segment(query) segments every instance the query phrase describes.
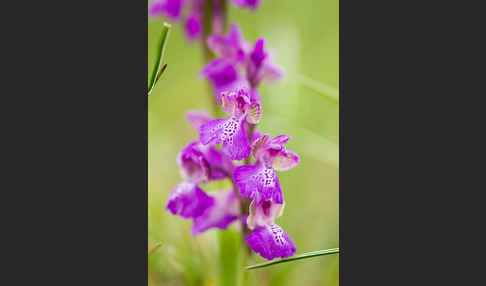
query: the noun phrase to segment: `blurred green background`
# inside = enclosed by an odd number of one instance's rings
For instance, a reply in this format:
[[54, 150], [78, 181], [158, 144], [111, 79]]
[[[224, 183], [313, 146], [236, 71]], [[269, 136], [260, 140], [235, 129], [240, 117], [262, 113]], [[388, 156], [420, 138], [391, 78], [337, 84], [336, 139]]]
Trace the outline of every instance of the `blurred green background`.
[[[262, 0], [260, 7], [255, 13], [229, 5], [229, 22], [239, 23], [245, 38], [252, 43], [259, 37], [266, 38], [266, 48], [272, 52], [273, 61], [285, 69], [284, 79], [272, 84], [264, 84], [259, 88], [263, 101], [263, 116], [257, 130], [273, 135], [285, 134], [293, 136], [286, 147], [301, 155], [301, 162], [295, 169], [278, 173], [286, 203], [284, 215], [275, 222], [285, 229], [297, 247], [297, 254], [322, 249], [339, 247], [338, 138], [338, 83], [339, 53], [338, 0], [313, 1], [309, 0]], [[173, 26], [168, 42], [164, 60], [169, 66], [149, 98], [148, 118], [149, 128], [148, 237], [149, 249], [159, 242], [162, 246], [149, 257], [149, 285], [217, 285], [220, 268], [219, 230], [212, 230], [193, 238], [190, 233], [191, 221], [171, 215], [164, 209], [170, 190], [181, 181], [176, 161], [177, 153], [189, 142], [198, 138], [184, 117], [185, 111], [199, 109], [211, 112], [212, 99], [208, 96], [206, 82], [197, 75], [204, 65], [200, 43], [187, 43], [180, 24], [172, 22]], [[337, 254], [286, 263], [249, 271], [249, 285], [338, 285], [339, 267], [339, 258]], [[155, 49], [164, 19], [149, 20], [148, 31], [148, 70], [150, 74], [155, 54]], [[266, 261], [255, 253], [245, 265]]]

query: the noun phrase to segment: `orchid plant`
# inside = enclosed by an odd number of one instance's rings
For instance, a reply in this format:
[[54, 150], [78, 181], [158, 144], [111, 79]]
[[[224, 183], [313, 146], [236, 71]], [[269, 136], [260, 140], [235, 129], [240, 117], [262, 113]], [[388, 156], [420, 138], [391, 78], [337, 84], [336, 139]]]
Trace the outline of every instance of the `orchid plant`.
[[[198, 140], [188, 143], [177, 156], [177, 162], [182, 180], [170, 193], [166, 206], [169, 212], [184, 219], [191, 219], [193, 223], [191, 231], [194, 236], [213, 228], [225, 230], [233, 223], [241, 223], [245, 242], [251, 250], [267, 260], [292, 257], [296, 251], [296, 246], [282, 227], [276, 224], [276, 219], [283, 215], [285, 203], [284, 196], [277, 172], [290, 170], [300, 162], [299, 155], [284, 146], [292, 137], [281, 133], [275, 137], [258, 131], [258, 124], [264, 115], [259, 87], [262, 83], [278, 81], [283, 75], [283, 69], [273, 62], [270, 54], [265, 48], [265, 38], [258, 38], [253, 45], [246, 41], [239, 26], [234, 23], [230, 25], [227, 34], [223, 33], [225, 25], [225, 1], [217, 0], [155, 0], [150, 3], [148, 14], [152, 17], [164, 16], [173, 21], [182, 21], [187, 39], [191, 41], [199, 40], [214, 55], [201, 70], [200, 74], [211, 86], [211, 97], [228, 116], [221, 118], [215, 118], [211, 115], [202, 111], [189, 111], [184, 115], [198, 136]], [[206, 192], [201, 184], [226, 179], [232, 181], [232, 187], [212, 193]], [[261, 1], [255, 0], [231, 0], [235, 6], [256, 11]], [[338, 251], [304, 255], [287, 260], [292, 260], [337, 252]], [[211, 26], [211, 34], [204, 36], [205, 24]], [[248, 268], [264, 267], [263, 264]]]

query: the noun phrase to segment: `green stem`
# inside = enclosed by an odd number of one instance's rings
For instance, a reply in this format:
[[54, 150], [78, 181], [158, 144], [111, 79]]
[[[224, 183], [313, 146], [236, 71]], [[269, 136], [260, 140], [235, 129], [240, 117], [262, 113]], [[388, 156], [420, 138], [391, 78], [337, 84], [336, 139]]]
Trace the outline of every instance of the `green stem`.
[[275, 261], [273, 261], [265, 263], [253, 265], [245, 267], [246, 270], [260, 268], [280, 263], [288, 262], [296, 260], [309, 258], [319, 256], [327, 255], [337, 253], [339, 253], [339, 248], [334, 248], [332, 249], [322, 250], [311, 252], [306, 253], [288, 258]]

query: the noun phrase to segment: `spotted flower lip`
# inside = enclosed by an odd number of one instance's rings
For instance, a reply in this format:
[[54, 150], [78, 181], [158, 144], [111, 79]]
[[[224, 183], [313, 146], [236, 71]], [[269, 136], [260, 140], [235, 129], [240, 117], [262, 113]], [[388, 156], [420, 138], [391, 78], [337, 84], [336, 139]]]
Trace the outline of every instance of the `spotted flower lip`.
[[246, 122], [257, 123], [261, 115], [261, 108], [258, 102], [252, 103], [249, 95], [246, 90], [242, 89], [228, 94], [222, 94], [221, 99], [224, 111], [232, 115], [226, 118], [212, 120], [201, 125], [199, 132], [199, 139], [201, 143], [205, 145], [210, 144], [218, 144], [222, 142], [222, 151], [226, 154], [233, 160], [240, 160], [246, 158], [250, 155], [251, 149], [248, 136], [245, 127]]
[[205, 209], [199, 216], [194, 217], [194, 222], [192, 228], [192, 235], [195, 236], [212, 228], [217, 228], [225, 230], [230, 224], [238, 219], [239, 212], [240, 212], [238, 199], [234, 190], [230, 189], [228, 190], [220, 191], [211, 196], [214, 200], [214, 204]]
[[194, 183], [192, 182], [184, 181], [179, 184], [171, 191], [166, 208], [168, 210], [174, 215], [178, 215], [186, 219], [191, 218], [197, 217], [203, 214], [207, 208], [211, 207], [214, 203], [214, 199], [209, 196]]
[[233, 176], [234, 181], [239, 190], [241, 195], [252, 199], [259, 203], [264, 200], [271, 200], [276, 203], [283, 204], [283, 195], [278, 177], [273, 168], [266, 167], [261, 161], [254, 165], [245, 165], [236, 167]]
[[236, 167], [233, 176], [235, 184], [239, 188], [241, 195], [256, 200], [258, 204], [263, 200], [273, 200], [273, 202], [283, 204], [283, 196], [278, 177], [275, 170], [289, 170], [299, 163], [299, 157], [295, 152], [285, 149], [285, 145], [291, 137], [286, 135], [279, 135], [272, 139], [267, 133], [256, 138], [252, 144], [252, 149], [253, 155], [256, 160], [256, 164], [252, 165], [245, 165]]
[[271, 260], [278, 257], [285, 258], [294, 255], [296, 251], [296, 247], [285, 231], [281, 227], [276, 224], [272, 224], [257, 229], [249, 235], [246, 239], [246, 241], [250, 247], [254, 252], [259, 253], [262, 257], [266, 259]]
[[243, 119], [231, 115], [229, 118], [217, 119], [206, 123], [201, 126], [199, 134], [199, 138], [202, 144], [218, 144], [223, 142], [222, 147], [223, 152], [229, 156], [233, 160], [240, 160], [246, 158], [250, 155], [251, 149], [246, 131], [243, 123]]

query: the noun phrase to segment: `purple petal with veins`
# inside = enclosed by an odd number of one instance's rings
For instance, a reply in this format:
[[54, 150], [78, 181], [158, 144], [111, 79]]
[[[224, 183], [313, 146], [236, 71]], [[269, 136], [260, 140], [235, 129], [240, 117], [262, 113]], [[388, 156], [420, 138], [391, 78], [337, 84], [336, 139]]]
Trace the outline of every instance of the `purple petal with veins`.
[[247, 165], [236, 167], [233, 176], [235, 184], [239, 188], [241, 195], [256, 200], [256, 204], [264, 200], [273, 200], [273, 202], [281, 204], [283, 203], [283, 196], [278, 177], [273, 168], [268, 168], [261, 162], [254, 165]]
[[248, 137], [245, 130], [243, 122], [243, 118], [238, 118], [234, 116], [231, 116], [227, 118], [213, 120], [201, 125], [199, 135], [200, 142], [205, 145], [210, 144], [218, 144], [222, 142], [222, 151], [233, 160], [240, 160], [246, 158], [250, 155], [251, 148]]
[[271, 260], [278, 257], [285, 258], [294, 255], [296, 251], [296, 247], [285, 231], [279, 226], [275, 224], [267, 226], [259, 228], [255, 231], [250, 234], [246, 239], [246, 241], [254, 252], [259, 253], [262, 257], [266, 259]]

